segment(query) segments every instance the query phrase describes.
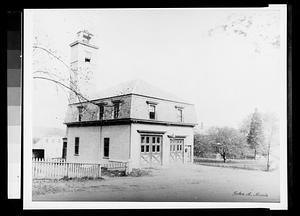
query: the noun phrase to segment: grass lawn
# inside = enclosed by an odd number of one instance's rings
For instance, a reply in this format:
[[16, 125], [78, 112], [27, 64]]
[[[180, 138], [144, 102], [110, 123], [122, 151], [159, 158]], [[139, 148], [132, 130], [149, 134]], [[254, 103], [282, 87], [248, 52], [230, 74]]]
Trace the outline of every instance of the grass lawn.
[[[254, 160], [253, 159], [247, 160], [227, 159], [225, 163], [224, 162], [222, 159], [202, 158], [194, 158], [194, 163], [209, 166], [224, 167], [242, 169], [253, 170], [257, 170], [266, 171], [267, 167], [267, 160], [266, 158]], [[274, 170], [278, 168], [276, 163], [273, 161], [271, 161], [270, 164], [270, 171]]]

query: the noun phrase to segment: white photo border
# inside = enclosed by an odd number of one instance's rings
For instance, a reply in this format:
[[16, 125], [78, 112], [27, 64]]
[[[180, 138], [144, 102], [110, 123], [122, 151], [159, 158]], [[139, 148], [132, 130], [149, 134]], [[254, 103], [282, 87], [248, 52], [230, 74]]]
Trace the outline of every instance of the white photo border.
[[[288, 208], [287, 197], [288, 199], [287, 180], [287, 105], [287, 51], [287, 5], [269, 5], [269, 8], [251, 8], [251, 10], [280, 10], [281, 29], [280, 46], [281, 51], [280, 66], [282, 71], [281, 75], [282, 85], [281, 98], [283, 101], [281, 109], [280, 124], [280, 136], [281, 140], [280, 151], [280, 203], [226, 202], [102, 202], [98, 201], [88, 202], [72, 202], [60, 201], [54, 202], [32, 201], [32, 165], [31, 161], [32, 129], [32, 91], [33, 81], [31, 73], [32, 51], [31, 47], [33, 38], [32, 36], [33, 28], [32, 15], [33, 9], [24, 9], [24, 53], [23, 57], [24, 61], [23, 92], [24, 92], [23, 115], [23, 186], [23, 208], [26, 209], [154, 209], [158, 208], [163, 209], [178, 209], [201, 208], [205, 209], [232, 208], [269, 208], [273, 210], [284, 210]], [[201, 8], [190, 8], [185, 10], [232, 10], [232, 8]], [[111, 9], [114, 10], [140, 10], [138, 9]], [[250, 10], [246, 8], [234, 9], [237, 10]], [[173, 8], [169, 10], [180, 10], [180, 8]], [[82, 10], [89, 10], [87, 9], [79, 9]], [[168, 9], [167, 7], [162, 10]]]

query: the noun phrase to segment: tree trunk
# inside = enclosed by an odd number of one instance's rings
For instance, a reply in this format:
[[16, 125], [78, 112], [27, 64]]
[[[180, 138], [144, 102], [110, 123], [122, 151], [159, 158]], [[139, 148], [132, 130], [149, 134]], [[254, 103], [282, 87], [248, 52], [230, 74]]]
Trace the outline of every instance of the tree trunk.
[[254, 150], [254, 160], [256, 160], [256, 156], [257, 152], [256, 151], [256, 147]]
[[221, 155], [223, 158], [223, 162], [226, 163], [226, 154], [225, 153]]

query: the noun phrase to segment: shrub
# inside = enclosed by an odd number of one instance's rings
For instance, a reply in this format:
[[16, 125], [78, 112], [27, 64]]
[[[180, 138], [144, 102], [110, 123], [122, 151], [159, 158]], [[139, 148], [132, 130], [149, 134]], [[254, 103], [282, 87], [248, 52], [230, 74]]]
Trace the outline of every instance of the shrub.
[[140, 169], [135, 169], [137, 168], [133, 169], [132, 170], [128, 175], [134, 177], [138, 177], [143, 176], [150, 175], [151, 171], [150, 170]]
[[94, 180], [104, 179], [101, 177], [90, 177], [86, 176], [82, 177], [77, 177], [73, 178], [75, 177], [69, 177], [65, 176], [62, 178], [58, 180], [65, 181], [75, 180], [79, 181]]
[[126, 176], [126, 172], [123, 170], [116, 170], [102, 169], [102, 171], [101, 171], [103, 176], [116, 177]]

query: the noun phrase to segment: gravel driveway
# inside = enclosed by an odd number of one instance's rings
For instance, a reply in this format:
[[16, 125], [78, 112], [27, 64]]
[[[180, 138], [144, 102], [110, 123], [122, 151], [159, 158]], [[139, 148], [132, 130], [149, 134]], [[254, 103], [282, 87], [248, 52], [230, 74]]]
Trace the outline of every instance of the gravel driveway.
[[188, 201], [219, 202], [231, 202], [235, 201], [246, 202], [279, 202], [280, 198], [279, 171], [268, 172], [260, 171], [235, 169], [229, 168], [211, 167], [200, 165], [183, 165], [179, 167], [155, 169], [151, 169], [151, 175], [138, 177], [123, 177], [107, 178], [104, 180], [81, 182], [81, 186], [74, 184], [75, 189], [51, 193], [37, 195], [33, 193], [33, 201], [39, 200], [50, 201], [149, 201], [147, 202], [156, 201]]

